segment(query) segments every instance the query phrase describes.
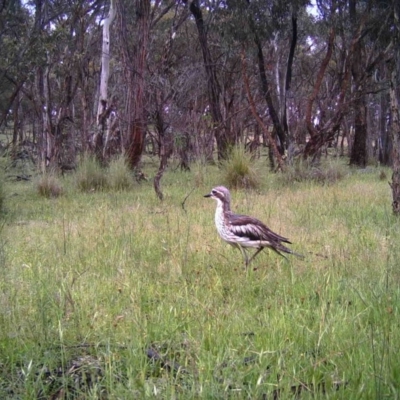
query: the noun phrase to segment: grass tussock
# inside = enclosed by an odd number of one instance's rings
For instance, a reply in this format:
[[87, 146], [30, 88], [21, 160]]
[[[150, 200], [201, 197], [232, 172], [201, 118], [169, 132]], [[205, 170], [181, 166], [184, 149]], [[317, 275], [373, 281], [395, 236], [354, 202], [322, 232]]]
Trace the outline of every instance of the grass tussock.
[[108, 187], [112, 190], [119, 191], [128, 190], [132, 188], [133, 182], [133, 175], [128, 166], [125, 156], [120, 156], [111, 160], [111, 161], [107, 169], [107, 175]]
[[228, 187], [237, 189], [240, 188], [254, 189], [260, 186], [260, 180], [257, 173], [251, 153], [248, 152], [243, 145], [237, 145], [232, 148], [227, 159], [222, 163], [221, 167], [223, 174], [223, 178], [224, 182]]
[[44, 173], [38, 177], [36, 181], [36, 185], [37, 193], [41, 196], [47, 198], [56, 198], [62, 195], [64, 191], [59, 179], [56, 175], [49, 173]]
[[94, 157], [89, 156], [85, 156], [79, 164], [75, 175], [76, 181], [77, 186], [80, 191], [85, 192], [104, 190], [108, 187], [108, 182], [106, 170], [104, 169]]

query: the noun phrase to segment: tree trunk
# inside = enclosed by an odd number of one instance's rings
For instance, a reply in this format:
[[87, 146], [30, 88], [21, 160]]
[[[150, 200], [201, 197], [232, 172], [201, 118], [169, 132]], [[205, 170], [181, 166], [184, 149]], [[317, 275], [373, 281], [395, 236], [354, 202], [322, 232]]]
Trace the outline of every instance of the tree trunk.
[[269, 86], [268, 80], [265, 69], [265, 64], [261, 41], [254, 30], [254, 40], [256, 45], [257, 51], [257, 58], [262, 92], [266, 101], [271, 119], [274, 126], [274, 130], [279, 140], [279, 142], [276, 146], [280, 155], [284, 155], [284, 149], [286, 138], [284, 130], [279, 118], [279, 116], [274, 106]]
[[108, 17], [104, 19], [103, 24], [102, 52], [101, 55], [101, 73], [98, 105], [97, 118], [97, 130], [94, 141], [95, 152], [96, 156], [101, 163], [104, 161], [105, 151], [109, 135], [109, 117], [113, 108], [113, 105], [109, 103], [108, 94], [108, 83], [110, 71], [109, 69], [110, 57], [110, 27], [116, 15], [115, 0], [111, 0], [109, 13]]
[[350, 159], [350, 165], [365, 167], [367, 162], [367, 111], [365, 103], [364, 95], [358, 92], [357, 96], [359, 96], [354, 103], [354, 141], [352, 147]]
[[168, 160], [172, 154], [173, 150], [173, 142], [172, 137], [170, 133], [166, 127], [161, 113], [157, 113], [156, 120], [156, 128], [158, 133], [159, 143], [159, 154], [160, 162], [159, 167], [154, 179], [154, 188], [158, 198], [162, 201], [164, 197], [161, 188], [161, 179], [167, 166]]
[[242, 73], [246, 91], [251, 109], [254, 116], [258, 123], [265, 133], [266, 137], [268, 138], [269, 146], [275, 157], [278, 163], [279, 168], [284, 171], [285, 167], [285, 164], [281, 154], [280, 153], [277, 144], [272, 135], [272, 134], [265, 125], [260, 117], [257, 112], [254, 100], [251, 94], [246, 69], [244, 50], [242, 50], [242, 55], [241, 59], [242, 65]]
[[[350, 165], [365, 167], [367, 162], [367, 114], [364, 90], [364, 83], [363, 70], [365, 63], [363, 59], [362, 42], [360, 39], [355, 45], [354, 50], [354, 55], [352, 59], [352, 74], [355, 100], [354, 101], [354, 140], [350, 157]], [[349, 10], [350, 20], [354, 34], [354, 36], [357, 30], [358, 20], [356, 12], [356, 6], [357, 0], [349, 0]]]
[[379, 115], [380, 113], [379, 122], [379, 135], [378, 139], [379, 159], [380, 164], [388, 166], [391, 165], [392, 161], [391, 155], [392, 149], [391, 136], [389, 131], [387, 122], [388, 110], [390, 110], [387, 92], [381, 92], [380, 96]]
[[15, 100], [13, 106], [13, 115], [14, 125], [13, 129], [12, 148], [12, 152], [13, 154], [16, 150], [18, 144], [18, 140], [20, 132], [19, 113], [20, 103], [20, 99], [19, 90], [16, 95]]
[[292, 33], [289, 53], [286, 71], [284, 93], [284, 104], [282, 105], [283, 109], [282, 122], [284, 133], [284, 147], [286, 148], [293, 142], [293, 138], [289, 131], [288, 116], [288, 106], [287, 102], [291, 91], [292, 71], [293, 64], [295, 51], [297, 42], [297, 12], [293, 10], [292, 19]]
[[393, 151], [393, 170], [391, 187], [392, 191], [392, 210], [395, 215], [400, 215], [400, 111], [399, 107], [400, 101], [400, 4], [397, 0], [393, 0], [394, 21], [395, 21], [392, 39], [394, 44], [393, 48], [394, 50], [393, 57], [389, 65], [390, 70], [391, 68], [390, 91], [391, 128]]
[[310, 138], [306, 145], [304, 154], [305, 158], [315, 155], [323, 144], [324, 142], [323, 134], [316, 129], [312, 120], [312, 114], [313, 106], [316, 100], [320, 90], [325, 73], [332, 55], [333, 48], [335, 37], [335, 31], [334, 27], [331, 27], [328, 40], [327, 46], [327, 50], [324, 58], [320, 66], [316, 79], [313, 90], [307, 102], [305, 119], [307, 128]]
[[[218, 159], [221, 160], [226, 158], [229, 148], [234, 142], [234, 138], [231, 137], [223, 123], [223, 119], [220, 106], [220, 97], [221, 91], [217, 76], [216, 67], [212, 59], [208, 44], [207, 34], [205, 29], [203, 17], [198, 0], [191, 0], [189, 8], [195, 20], [200, 44], [202, 51], [204, 65], [207, 78], [207, 91], [214, 132], [217, 145]], [[187, 0], [183, 1], [187, 4]]]
[[138, 39], [135, 53], [132, 61], [133, 65], [128, 67], [133, 71], [132, 93], [131, 94], [132, 98], [128, 100], [129, 107], [128, 114], [130, 118], [127, 146], [127, 157], [129, 165], [133, 169], [138, 167], [144, 147], [146, 128], [145, 103], [146, 65], [146, 60], [148, 51], [148, 47], [150, 20], [150, 0], [136, 0], [137, 12]]

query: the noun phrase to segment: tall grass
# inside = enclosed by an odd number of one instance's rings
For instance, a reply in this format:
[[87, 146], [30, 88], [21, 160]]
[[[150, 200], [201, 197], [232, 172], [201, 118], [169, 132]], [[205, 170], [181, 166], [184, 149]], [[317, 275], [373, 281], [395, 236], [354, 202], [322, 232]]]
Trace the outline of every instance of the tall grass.
[[87, 155], [81, 161], [78, 166], [76, 177], [76, 182], [78, 189], [85, 192], [102, 190], [107, 188], [107, 179], [105, 170], [94, 157]]
[[131, 189], [133, 185], [133, 175], [128, 166], [125, 155], [112, 159], [108, 167], [107, 178], [108, 182], [108, 186], [110, 189], [118, 191]]
[[48, 198], [53, 198], [58, 197], [63, 194], [63, 188], [58, 177], [54, 174], [50, 173], [45, 173], [36, 177], [36, 185], [37, 191], [39, 195]]
[[221, 167], [223, 174], [224, 182], [227, 186], [235, 188], [244, 188], [253, 189], [258, 187], [260, 183], [260, 180], [253, 162], [251, 153], [247, 152], [244, 145], [237, 145], [232, 148], [226, 160], [222, 161]]
[[[243, 269], [240, 253], [219, 241], [213, 222], [215, 202], [203, 198], [203, 188], [195, 189], [181, 206], [191, 188], [196, 187], [194, 175], [174, 171], [165, 176], [167, 196], [161, 204], [156, 198], [150, 182], [141, 184], [133, 191], [78, 192], [50, 200], [38, 197], [29, 184], [14, 184], [5, 205], [9, 217], [3, 233], [8, 238], [5, 248], [5, 267], [0, 269], [0, 398], [21, 399], [44, 398], [169, 398], [194, 399], [293, 398], [296, 391], [301, 398], [347, 399], [399, 397], [400, 366], [397, 355], [400, 342], [398, 326], [400, 298], [398, 261], [400, 257], [398, 221], [391, 215], [389, 185], [379, 179], [378, 173], [347, 174], [339, 181], [326, 187], [310, 181], [292, 187], [281, 185], [278, 176], [266, 175], [259, 192], [232, 191], [234, 210], [261, 218], [274, 230], [293, 240], [293, 249], [307, 255], [305, 260], [278, 258], [275, 254], [261, 253], [248, 271]], [[224, 175], [215, 167], [208, 167], [207, 184], [218, 185]]]

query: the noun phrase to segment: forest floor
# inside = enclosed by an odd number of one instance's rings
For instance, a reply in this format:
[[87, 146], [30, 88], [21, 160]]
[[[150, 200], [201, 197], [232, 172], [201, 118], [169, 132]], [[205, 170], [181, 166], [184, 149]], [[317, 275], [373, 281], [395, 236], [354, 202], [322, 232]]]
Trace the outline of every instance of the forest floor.
[[152, 185], [152, 166], [143, 168], [150, 178], [127, 191], [78, 192], [74, 186], [74, 174], [61, 178], [65, 194], [50, 200], [39, 196], [33, 181], [6, 182], [3, 224], [1, 238], [0, 295], [0, 399], [122, 399], [145, 398], [180, 399], [290, 399], [296, 396], [302, 399], [392, 399], [400, 397], [400, 318], [400, 222], [391, 213], [390, 171], [379, 166], [356, 171], [346, 167], [341, 179], [331, 182], [308, 181], [294, 182], [269, 172], [265, 161], [259, 167], [261, 186], [256, 190], [232, 190], [233, 211], [258, 217], [277, 233], [290, 238], [293, 250], [306, 256], [304, 260], [293, 258], [287, 260], [267, 251], [263, 252], [244, 270], [240, 252], [219, 240], [214, 224], [215, 201], [203, 197], [214, 186], [225, 183], [218, 167], [197, 165], [188, 173], [170, 167], [162, 181], [164, 201], [157, 200]]

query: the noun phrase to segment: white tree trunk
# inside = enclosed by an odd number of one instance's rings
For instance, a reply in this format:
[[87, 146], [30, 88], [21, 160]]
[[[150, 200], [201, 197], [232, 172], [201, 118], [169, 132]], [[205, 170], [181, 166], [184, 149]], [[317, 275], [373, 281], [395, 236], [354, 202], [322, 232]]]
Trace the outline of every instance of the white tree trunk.
[[116, 15], [115, 0], [111, 0], [110, 8], [108, 17], [104, 20], [103, 25], [102, 57], [101, 58], [101, 74], [98, 106], [97, 119], [98, 130], [96, 137], [96, 150], [100, 150], [97, 145], [98, 145], [99, 141], [97, 136], [101, 136], [106, 135], [104, 143], [104, 146], [101, 139], [100, 141], [104, 150], [108, 141], [109, 127], [108, 119], [109, 115], [108, 92], [108, 83], [110, 71], [109, 67], [110, 59], [110, 27]]

